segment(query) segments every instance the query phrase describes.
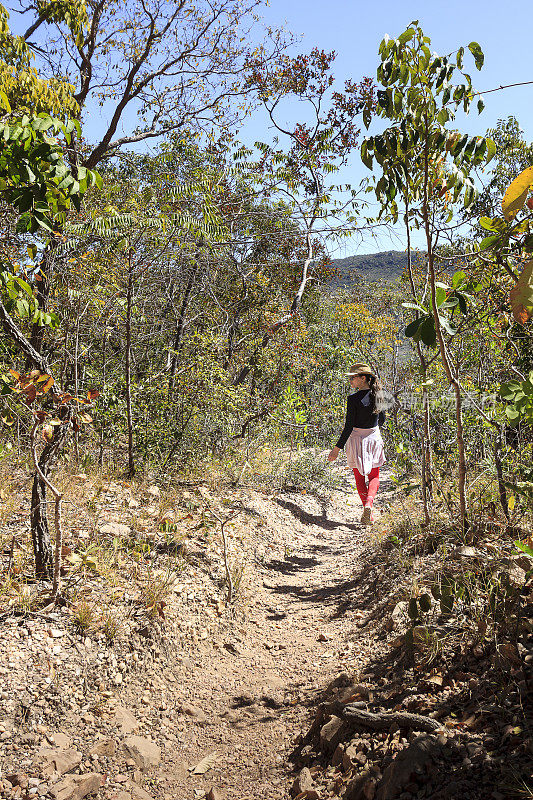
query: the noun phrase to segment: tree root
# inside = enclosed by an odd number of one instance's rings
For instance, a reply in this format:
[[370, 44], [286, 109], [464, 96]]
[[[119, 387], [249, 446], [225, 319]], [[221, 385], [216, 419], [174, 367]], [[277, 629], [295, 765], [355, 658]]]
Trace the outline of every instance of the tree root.
[[441, 723], [436, 720], [429, 717], [405, 712], [372, 712], [356, 707], [360, 704], [349, 704], [345, 706], [342, 712], [342, 717], [348, 722], [353, 725], [357, 725], [375, 730], [390, 730], [392, 726], [397, 729], [400, 728], [412, 728], [410, 729], [431, 733], [442, 728]]

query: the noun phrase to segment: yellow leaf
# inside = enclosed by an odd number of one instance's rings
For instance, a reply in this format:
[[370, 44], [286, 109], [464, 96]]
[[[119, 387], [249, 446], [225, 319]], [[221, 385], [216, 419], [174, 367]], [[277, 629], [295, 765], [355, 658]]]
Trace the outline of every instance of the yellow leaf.
[[533, 167], [528, 167], [514, 180], [508, 188], [502, 201], [502, 208], [505, 219], [508, 221], [512, 220], [523, 206], [526, 200], [530, 188], [533, 184]]
[[510, 291], [510, 301], [514, 319], [524, 326], [533, 315], [533, 258], [523, 265], [522, 271], [516, 284]]
[[514, 509], [516, 501], [516, 499], [514, 496], [510, 496], [508, 500], [508, 511], [512, 513]]

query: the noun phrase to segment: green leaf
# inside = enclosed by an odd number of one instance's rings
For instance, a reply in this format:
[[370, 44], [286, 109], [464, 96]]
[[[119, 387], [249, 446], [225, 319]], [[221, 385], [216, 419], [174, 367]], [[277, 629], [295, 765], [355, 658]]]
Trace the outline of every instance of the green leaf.
[[423, 318], [418, 318], [409, 323], [405, 329], [404, 334], [409, 338], [413, 337], [418, 332], [419, 327], [423, 320]]
[[369, 155], [368, 150], [368, 139], [364, 139], [361, 145], [361, 159], [364, 164], [370, 169], [372, 169], [373, 160], [371, 156]]
[[447, 317], [439, 315], [439, 321], [443, 329], [450, 335], [455, 335], [457, 330], [450, 322]]
[[497, 235], [488, 236], [483, 239], [480, 244], [480, 250], [485, 250], [492, 247], [498, 243], [502, 239], [498, 233]]
[[447, 295], [446, 291], [444, 288], [440, 287], [436, 287], [435, 294], [437, 307], [440, 307], [445, 300]]
[[436, 342], [436, 333], [434, 320], [433, 316], [429, 316], [425, 319], [424, 319], [419, 329], [420, 338], [425, 345], [429, 347], [433, 347]]
[[452, 288], [456, 289], [459, 285], [463, 283], [467, 278], [466, 274], [463, 270], [459, 270], [454, 273], [452, 277]]
[[486, 163], [489, 163], [495, 155], [496, 153], [496, 146], [493, 140], [488, 138], [484, 141], [486, 141], [487, 150], [487, 154]]
[[53, 232], [52, 224], [49, 218], [45, 215], [38, 211], [34, 211], [34, 217], [39, 226], [51, 232]]
[[467, 304], [466, 300], [465, 295], [461, 293], [457, 293], [457, 296], [461, 313], [465, 314], [466, 316], [467, 312]]
[[523, 552], [529, 556], [533, 558], [533, 548], [529, 545], [526, 543], [519, 540], [515, 540], [517, 541], [514, 541], [514, 545]]
[[430, 612], [432, 603], [430, 595], [427, 593], [425, 593], [420, 596], [418, 600], [421, 610], [425, 613]]
[[21, 278], [15, 275], [14, 279], [25, 292], [28, 296], [33, 297], [33, 291], [31, 287], [26, 281]]
[[410, 27], [405, 31], [401, 34], [399, 35], [398, 40], [402, 45], [406, 44], [409, 41], [415, 36], [415, 31]]
[[468, 48], [474, 57], [475, 65], [479, 71], [483, 67], [484, 59], [484, 55], [482, 50], [480, 46], [477, 42], [473, 41], [468, 46]]
[[484, 216], [480, 218], [479, 222], [480, 226], [486, 230], [493, 231], [497, 230], [494, 226], [494, 221], [490, 218]]
[[12, 112], [11, 106], [9, 102], [8, 98], [6, 94], [3, 90], [0, 90], [0, 107], [9, 114]]
[[418, 617], [418, 606], [416, 598], [410, 598], [408, 606], [408, 614], [411, 620], [415, 621]]

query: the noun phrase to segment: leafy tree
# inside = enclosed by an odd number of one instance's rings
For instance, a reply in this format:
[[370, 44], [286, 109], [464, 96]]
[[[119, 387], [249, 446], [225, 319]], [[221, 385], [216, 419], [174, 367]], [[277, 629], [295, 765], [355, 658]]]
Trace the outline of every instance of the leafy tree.
[[[227, 123], [242, 111], [239, 106], [249, 92], [244, 80], [247, 65], [252, 57], [266, 62], [277, 57], [285, 43], [279, 31], [263, 31], [257, 38], [263, 44], [253, 45], [255, 30], [260, 31], [256, 14], [262, 0], [251, 0], [245, 4], [232, 0], [173, 0], [163, 3], [158, 0], [134, 0], [126, 4], [113, 0], [94, 0], [85, 6], [81, 0], [72, 5], [61, 0], [44, 3], [30, 1], [22, 4], [23, 19], [28, 26], [22, 38], [37, 52], [40, 74], [45, 75], [65, 75], [75, 87], [74, 97], [80, 108], [80, 120], [90, 107], [99, 106], [103, 131], [99, 142], [78, 153], [86, 167], [93, 168], [108, 154], [133, 143], [160, 137], [177, 130], [200, 129], [223, 120]], [[117, 133], [126, 114], [138, 120], [138, 126], [124, 135]], [[38, 45], [34, 45], [34, 34], [42, 35]]]
[[491, 166], [490, 179], [480, 192], [478, 196], [465, 212], [465, 218], [471, 222], [483, 217], [494, 217], [499, 213], [501, 206], [501, 200], [510, 183], [521, 173], [533, 163], [533, 144], [527, 144], [517, 119], [511, 115], [505, 120], [499, 120], [495, 128], [488, 130], [486, 135], [494, 142], [496, 150]]
[[[494, 143], [482, 137], [468, 137], [446, 127], [460, 106], [467, 113], [475, 96], [470, 76], [463, 70], [464, 46], [453, 55], [439, 56], [431, 53], [429, 39], [415, 20], [397, 39], [384, 38], [379, 49], [381, 61], [377, 75], [382, 88], [377, 93], [377, 114], [394, 123], [381, 134], [366, 139], [361, 146], [362, 161], [372, 169], [374, 159], [384, 172], [375, 185], [376, 196], [396, 220], [400, 203], [404, 206], [406, 224], [423, 228], [426, 240], [429, 295], [426, 306], [418, 296], [414, 306], [417, 313], [416, 320], [406, 328], [406, 333], [430, 348], [437, 344], [444, 371], [455, 395], [456, 434], [458, 457], [458, 490], [461, 519], [464, 530], [468, 528], [466, 489], [466, 465], [459, 364], [452, 364], [447, 338], [456, 334], [449, 315], [466, 310], [460, 293], [467, 290], [469, 284], [458, 277], [450, 288], [437, 281], [436, 248], [443, 224], [451, 219], [454, 203], [461, 200], [464, 206], [470, 205], [475, 196], [475, 186], [470, 174], [474, 167], [488, 162], [495, 152]], [[478, 70], [483, 66], [483, 54], [479, 45], [473, 42], [468, 46]], [[453, 84], [456, 73], [465, 82]], [[482, 111], [483, 103], [480, 98], [477, 103], [478, 111]]]

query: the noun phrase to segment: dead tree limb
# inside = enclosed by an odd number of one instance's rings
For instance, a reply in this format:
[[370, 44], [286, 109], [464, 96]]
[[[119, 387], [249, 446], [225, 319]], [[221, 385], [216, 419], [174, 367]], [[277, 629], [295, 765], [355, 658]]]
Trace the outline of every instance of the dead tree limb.
[[351, 724], [356, 726], [360, 726], [374, 730], [383, 730], [388, 731], [391, 727], [402, 728], [409, 728], [426, 732], [431, 733], [441, 728], [441, 723], [436, 720], [426, 716], [404, 712], [372, 712], [356, 707], [357, 704], [347, 704], [342, 712], [342, 717]]

